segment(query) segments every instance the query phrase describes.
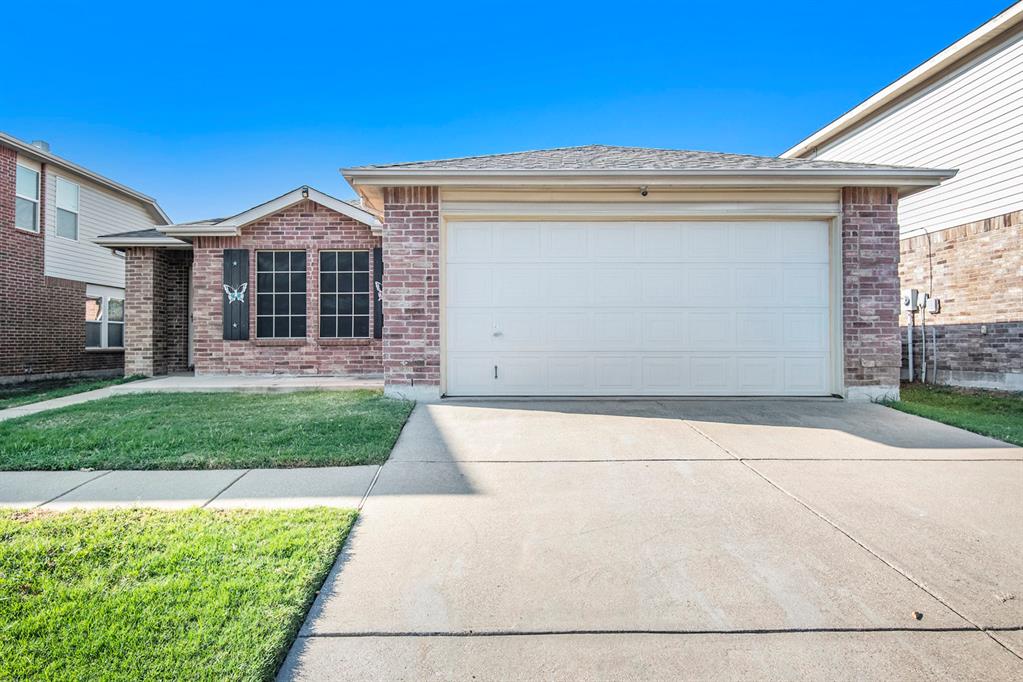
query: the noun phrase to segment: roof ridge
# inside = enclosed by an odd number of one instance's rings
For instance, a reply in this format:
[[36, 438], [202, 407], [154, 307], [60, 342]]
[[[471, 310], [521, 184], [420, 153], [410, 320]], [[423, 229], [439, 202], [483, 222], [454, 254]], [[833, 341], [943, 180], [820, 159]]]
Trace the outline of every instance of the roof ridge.
[[[484, 158], [504, 157], [532, 153], [595, 148], [615, 148], [615, 145], [591, 144], [584, 145], [571, 145], [548, 148], [521, 150], [510, 152], [501, 152], [489, 154], [480, 154], [413, 161], [374, 164], [352, 167], [355, 168], [372, 168], [405, 166], [432, 163], [469, 160]], [[642, 147], [631, 147], [635, 149], [642, 149]], [[618, 147], [623, 149], [630, 147]]]

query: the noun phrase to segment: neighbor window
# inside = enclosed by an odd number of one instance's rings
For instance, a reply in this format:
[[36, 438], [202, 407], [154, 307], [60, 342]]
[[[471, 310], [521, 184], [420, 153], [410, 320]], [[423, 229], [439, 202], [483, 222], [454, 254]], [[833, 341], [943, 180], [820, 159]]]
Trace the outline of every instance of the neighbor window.
[[320, 336], [326, 338], [364, 338], [370, 335], [370, 289], [369, 251], [320, 251]]
[[56, 182], [56, 234], [67, 239], [77, 240], [79, 227], [79, 185], [57, 177]]
[[300, 338], [306, 336], [306, 255], [304, 251], [258, 251], [256, 255], [256, 316], [257, 338]]
[[87, 295], [85, 301], [86, 348], [122, 348], [124, 344], [124, 299], [97, 295]]
[[28, 231], [39, 232], [39, 172], [21, 165], [17, 165], [16, 172], [16, 195], [15, 226]]

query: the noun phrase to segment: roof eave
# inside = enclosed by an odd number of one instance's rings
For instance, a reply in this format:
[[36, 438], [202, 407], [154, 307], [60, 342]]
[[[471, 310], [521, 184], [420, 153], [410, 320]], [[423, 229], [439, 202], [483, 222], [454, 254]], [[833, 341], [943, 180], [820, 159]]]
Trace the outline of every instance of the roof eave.
[[1012, 6], [965, 36], [833, 121], [781, 154], [781, 158], [799, 158], [863, 122], [920, 86], [941, 75], [944, 71], [961, 63], [966, 59], [995, 44], [1023, 24], [1023, 2]]
[[163, 239], [153, 238], [131, 238], [99, 237], [92, 240], [92, 242], [100, 246], [113, 249], [118, 249], [144, 247], [190, 250], [192, 246], [190, 243], [176, 239], [167, 238]]
[[38, 148], [19, 139], [0, 131], [0, 143], [16, 148], [19, 152], [37, 161], [64, 167], [72, 172], [113, 190], [131, 197], [146, 204], [152, 208], [158, 217], [166, 223], [173, 222], [153, 198], [124, 185], [51, 153]]

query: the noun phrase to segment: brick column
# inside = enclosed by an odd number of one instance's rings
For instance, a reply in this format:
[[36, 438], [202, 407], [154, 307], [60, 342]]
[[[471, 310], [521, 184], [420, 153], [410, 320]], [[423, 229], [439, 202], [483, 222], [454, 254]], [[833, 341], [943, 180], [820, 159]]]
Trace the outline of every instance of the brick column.
[[847, 398], [863, 400], [898, 397], [901, 357], [899, 322], [900, 283], [898, 270], [899, 256], [899, 230], [897, 220], [898, 192], [892, 188], [843, 188], [842, 197], [843, 317], [844, 339], [844, 375]]
[[152, 376], [157, 374], [156, 360], [158, 351], [158, 338], [156, 292], [158, 273], [158, 255], [155, 248], [128, 248], [125, 253], [125, 376], [137, 375]]
[[396, 187], [385, 189], [383, 253], [383, 307], [384, 313], [383, 358], [386, 394], [419, 400], [434, 400], [440, 396], [440, 311], [439, 278], [440, 262], [439, 194], [437, 187]]

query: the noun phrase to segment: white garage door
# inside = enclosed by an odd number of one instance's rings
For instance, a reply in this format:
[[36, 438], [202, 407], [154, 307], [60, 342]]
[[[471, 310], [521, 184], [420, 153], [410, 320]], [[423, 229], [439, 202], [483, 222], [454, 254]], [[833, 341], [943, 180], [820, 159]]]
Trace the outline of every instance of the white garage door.
[[684, 222], [450, 222], [446, 250], [446, 374], [448, 395], [821, 395], [830, 393], [828, 228], [824, 221]]

